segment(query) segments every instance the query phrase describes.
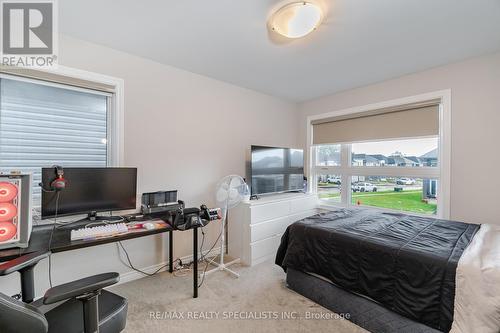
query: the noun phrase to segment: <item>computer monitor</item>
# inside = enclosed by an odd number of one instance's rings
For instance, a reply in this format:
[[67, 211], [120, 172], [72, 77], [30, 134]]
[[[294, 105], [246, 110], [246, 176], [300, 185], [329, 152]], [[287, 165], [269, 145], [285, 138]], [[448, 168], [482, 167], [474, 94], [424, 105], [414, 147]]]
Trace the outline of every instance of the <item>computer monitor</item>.
[[53, 218], [56, 214], [56, 202], [57, 204], [57, 216], [63, 216], [83, 214], [88, 214], [89, 217], [95, 216], [96, 212], [114, 211], [132, 209], [136, 208], [137, 168], [64, 168], [64, 178], [67, 182], [65, 189], [59, 192], [51, 191], [50, 184], [57, 177], [55, 168], [42, 168], [42, 183], [43, 187], [42, 196], [42, 219]]

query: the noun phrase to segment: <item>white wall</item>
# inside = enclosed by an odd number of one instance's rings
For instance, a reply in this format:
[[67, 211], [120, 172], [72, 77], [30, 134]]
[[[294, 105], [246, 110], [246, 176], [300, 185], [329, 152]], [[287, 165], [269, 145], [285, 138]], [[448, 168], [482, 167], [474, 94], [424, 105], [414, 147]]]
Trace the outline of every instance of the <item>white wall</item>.
[[[213, 189], [218, 179], [232, 173], [244, 175], [246, 150], [251, 144], [305, 146], [305, 119], [309, 115], [332, 111], [439, 90], [452, 88], [452, 152], [451, 215], [453, 219], [483, 223], [500, 223], [500, 206], [497, 202], [497, 194], [500, 184], [497, 171], [500, 161], [498, 132], [500, 121], [500, 53], [445, 66], [310, 101], [297, 106], [282, 100], [93, 44], [63, 36], [60, 45], [60, 61], [62, 65], [117, 77], [125, 79], [125, 165], [138, 167], [139, 192], [178, 188], [180, 197], [193, 207], [202, 203], [213, 204]], [[96, 247], [53, 255], [53, 279], [55, 284], [106, 271], [130, 272], [119, 260], [116, 244]], [[166, 260], [165, 251], [168, 247], [166, 236], [153, 236], [124, 242], [136, 267], [147, 267]], [[191, 232], [176, 233], [174, 256], [179, 257], [191, 254]], [[44, 262], [36, 268], [36, 287], [39, 292], [48, 289], [47, 266]], [[13, 295], [19, 288], [17, 276], [0, 279], [0, 291]], [[208, 228], [209, 246], [217, 235], [216, 224]]]
[[450, 88], [452, 92], [452, 104], [451, 199], [451, 218], [468, 222], [500, 224], [500, 208], [498, 192], [500, 188], [500, 179], [498, 171], [500, 166], [500, 139], [498, 134], [500, 126], [500, 53], [484, 56], [387, 81], [339, 93], [303, 103], [299, 107], [301, 115], [301, 141], [305, 147], [306, 116], [360, 106]]
[[[185, 200], [187, 206], [198, 206], [202, 203], [214, 204], [214, 189], [217, 181], [225, 175], [236, 174], [244, 176], [246, 151], [251, 144], [286, 146], [300, 146], [297, 134], [299, 126], [296, 105], [279, 99], [107, 48], [64, 36], [60, 42], [60, 64], [66, 66], [122, 78], [125, 82], [125, 165], [138, 167], [138, 192], [178, 189], [179, 198]], [[100, 272], [115, 271], [123, 273], [131, 271], [119, 261], [117, 248], [114, 244], [67, 252], [53, 255], [53, 282], [57, 284]], [[168, 248], [168, 236], [153, 236], [123, 242], [137, 268], [146, 267], [168, 260], [165, 252]], [[192, 254], [192, 231], [176, 232], [174, 240], [174, 258]], [[36, 269], [36, 288], [40, 292], [48, 288], [47, 266], [44, 262]], [[1, 291], [12, 294], [18, 291], [18, 281], [16, 277], [0, 278]], [[218, 234], [218, 224], [209, 225], [205, 249], [212, 245]], [[186, 289], [187, 296], [192, 290]]]

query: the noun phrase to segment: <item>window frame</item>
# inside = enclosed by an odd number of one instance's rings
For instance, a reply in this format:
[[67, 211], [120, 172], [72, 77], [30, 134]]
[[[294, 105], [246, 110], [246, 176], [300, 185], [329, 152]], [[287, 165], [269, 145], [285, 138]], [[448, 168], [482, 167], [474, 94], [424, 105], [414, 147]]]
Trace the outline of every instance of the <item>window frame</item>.
[[[331, 203], [321, 203], [320, 208], [328, 209], [335, 207], [351, 207], [356, 206], [351, 203], [351, 184], [352, 176], [373, 176], [408, 177], [434, 179], [438, 180], [437, 196], [439, 197], [436, 218], [450, 219], [450, 177], [451, 165], [450, 161], [451, 151], [450, 147], [451, 141], [451, 90], [449, 89], [419, 95], [336, 111], [307, 117], [307, 140], [306, 147], [308, 152], [306, 156], [307, 160], [306, 166], [308, 169], [307, 174], [310, 181], [309, 192], [317, 194], [317, 176], [326, 174], [340, 176], [342, 184], [346, 185], [341, 187], [348, 190], [341, 191], [341, 204]], [[438, 167], [396, 167], [352, 166], [352, 148], [351, 143], [332, 143], [341, 145], [341, 161], [340, 166], [316, 166], [316, 146], [312, 145], [313, 133], [313, 121], [339, 116], [372, 111], [379, 109], [429, 101], [438, 99], [440, 104], [439, 111], [438, 157]], [[378, 209], [388, 211], [394, 211], [386, 208], [361, 206], [363, 208]], [[389, 140], [412, 139], [410, 138], [392, 138]], [[404, 212], [411, 215], [423, 215], [418, 213]]]
[[[124, 159], [124, 98], [123, 94], [124, 88], [124, 83], [123, 79], [113, 77], [63, 66], [58, 65], [57, 68], [32, 71], [27, 71], [23, 68], [16, 72], [17, 68], [0, 69], [0, 78], [29, 82], [37, 84], [44, 84], [50, 86], [59, 87], [72, 90], [97, 93], [101, 93], [108, 96], [107, 101], [107, 156], [106, 165], [115, 167], [123, 165]], [[113, 92], [105, 92], [87, 87], [82, 87], [50, 80], [50, 75], [61, 77], [71, 80], [81, 80], [99, 85], [105, 85], [113, 87]], [[38, 77], [37, 73], [44, 74]]]

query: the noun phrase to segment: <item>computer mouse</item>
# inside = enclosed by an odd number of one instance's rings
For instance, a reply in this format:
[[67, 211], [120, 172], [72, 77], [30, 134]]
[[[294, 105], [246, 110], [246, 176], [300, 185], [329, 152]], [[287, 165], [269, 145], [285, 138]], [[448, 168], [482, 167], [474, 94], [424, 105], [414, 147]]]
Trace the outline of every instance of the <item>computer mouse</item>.
[[156, 229], [156, 225], [153, 223], [147, 222], [149, 223], [145, 223], [141, 226], [144, 226], [142, 227], [148, 230], [151, 230]]

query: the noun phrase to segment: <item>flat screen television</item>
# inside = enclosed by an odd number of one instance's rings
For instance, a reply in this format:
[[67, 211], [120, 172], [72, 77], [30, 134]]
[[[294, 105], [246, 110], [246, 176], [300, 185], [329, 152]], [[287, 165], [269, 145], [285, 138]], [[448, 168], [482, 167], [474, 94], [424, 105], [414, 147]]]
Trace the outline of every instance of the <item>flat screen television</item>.
[[[64, 216], [82, 214], [94, 215], [98, 212], [124, 210], [136, 208], [136, 198], [137, 168], [64, 168], [64, 177], [67, 181], [66, 188], [60, 192], [59, 197], [57, 216]], [[42, 219], [55, 217], [57, 192], [47, 191], [50, 187], [50, 183], [56, 178], [55, 168], [42, 168], [42, 182], [44, 190], [42, 192]]]
[[302, 149], [284, 148], [260, 146], [251, 146], [251, 154], [249, 171], [250, 175], [246, 175], [251, 179], [251, 195], [259, 195], [275, 193], [292, 192], [304, 191], [304, 153]]

